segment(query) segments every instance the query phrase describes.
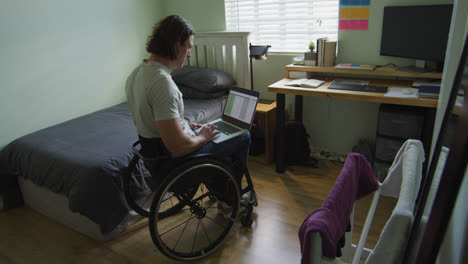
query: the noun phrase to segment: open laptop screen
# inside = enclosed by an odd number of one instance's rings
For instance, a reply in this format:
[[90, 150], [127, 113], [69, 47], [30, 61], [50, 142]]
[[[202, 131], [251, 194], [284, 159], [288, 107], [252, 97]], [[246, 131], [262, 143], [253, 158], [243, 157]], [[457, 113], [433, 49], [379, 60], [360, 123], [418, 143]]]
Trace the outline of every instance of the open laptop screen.
[[254, 116], [256, 108], [259, 95], [258, 92], [240, 88], [231, 88], [227, 101], [224, 112], [223, 117], [226, 121], [233, 123], [239, 127], [249, 129]]

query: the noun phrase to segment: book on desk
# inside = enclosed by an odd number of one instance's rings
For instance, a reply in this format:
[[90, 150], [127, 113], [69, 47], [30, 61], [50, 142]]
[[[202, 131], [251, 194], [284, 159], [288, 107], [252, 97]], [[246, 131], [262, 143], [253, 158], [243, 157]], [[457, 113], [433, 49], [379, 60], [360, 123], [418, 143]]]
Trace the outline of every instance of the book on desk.
[[285, 83], [285, 85], [290, 86], [308, 88], [316, 88], [325, 82], [323, 80], [313, 79], [301, 78], [299, 79], [295, 79], [291, 81]]
[[316, 43], [317, 51], [317, 56], [316, 60], [317, 62], [317, 66], [331, 67], [335, 64], [334, 63], [336, 56], [337, 41], [332, 41], [327, 39], [329, 38], [325, 37], [317, 39], [317, 45]]

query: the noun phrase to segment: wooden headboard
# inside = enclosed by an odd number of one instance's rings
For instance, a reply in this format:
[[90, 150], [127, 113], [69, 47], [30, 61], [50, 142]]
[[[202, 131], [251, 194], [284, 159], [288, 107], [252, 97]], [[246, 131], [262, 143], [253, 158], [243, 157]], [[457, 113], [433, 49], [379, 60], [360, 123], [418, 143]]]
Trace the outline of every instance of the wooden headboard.
[[195, 33], [194, 46], [191, 51], [191, 57], [187, 63], [190, 66], [194, 66], [213, 69], [229, 73], [236, 81], [238, 86], [243, 88], [250, 89], [251, 85], [250, 78], [249, 49], [249, 42], [248, 40], [249, 32], [207, 32], [203, 33]]

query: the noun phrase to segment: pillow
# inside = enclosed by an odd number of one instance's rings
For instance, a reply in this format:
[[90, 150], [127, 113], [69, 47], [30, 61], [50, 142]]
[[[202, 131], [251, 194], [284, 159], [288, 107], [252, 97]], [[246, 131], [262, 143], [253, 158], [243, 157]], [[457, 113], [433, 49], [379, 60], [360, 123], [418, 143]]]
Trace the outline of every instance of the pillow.
[[213, 92], [226, 91], [231, 85], [235, 84], [235, 81], [229, 74], [211, 69], [195, 67], [189, 67], [191, 66], [178, 69], [172, 72], [172, 77], [174, 81], [179, 87], [183, 86], [196, 89], [202, 92], [208, 93]]
[[210, 92], [204, 92], [194, 88], [181, 85], [178, 85], [179, 90], [183, 93], [183, 98], [188, 99], [211, 99], [220, 97], [226, 95], [228, 91], [228, 89]]

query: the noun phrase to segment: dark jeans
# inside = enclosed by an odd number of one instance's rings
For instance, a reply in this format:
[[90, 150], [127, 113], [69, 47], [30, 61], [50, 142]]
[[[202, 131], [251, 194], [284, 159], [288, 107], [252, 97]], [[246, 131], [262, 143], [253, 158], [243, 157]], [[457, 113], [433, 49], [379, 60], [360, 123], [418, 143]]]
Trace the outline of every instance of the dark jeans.
[[207, 143], [198, 150], [192, 154], [199, 154], [210, 153], [217, 157], [221, 159], [225, 159], [229, 158], [232, 162], [232, 169], [238, 184], [241, 188], [241, 183], [245, 168], [247, 167], [247, 163], [251, 139], [250, 133], [247, 132], [234, 138], [223, 142], [218, 144], [211, 142]]

